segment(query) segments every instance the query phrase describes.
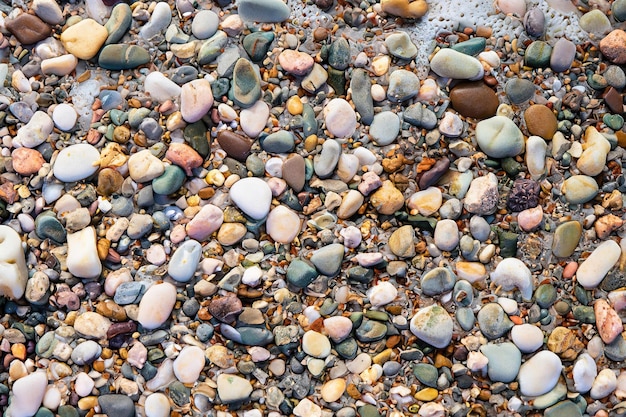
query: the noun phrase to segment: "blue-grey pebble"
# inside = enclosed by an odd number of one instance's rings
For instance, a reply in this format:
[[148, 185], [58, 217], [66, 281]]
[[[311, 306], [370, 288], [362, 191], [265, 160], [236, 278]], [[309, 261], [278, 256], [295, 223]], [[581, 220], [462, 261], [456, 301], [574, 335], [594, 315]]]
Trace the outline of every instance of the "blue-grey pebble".
[[565, 400], [560, 402], [544, 410], [544, 417], [582, 417], [583, 415], [580, 409], [576, 404], [569, 400]]
[[222, 50], [226, 45], [228, 41], [228, 37], [225, 32], [219, 30], [214, 35], [202, 43], [198, 52], [198, 56], [197, 60], [200, 65], [205, 65], [210, 63], [213, 61], [221, 54]]
[[119, 92], [115, 90], [102, 90], [99, 96], [102, 104], [102, 109], [106, 111], [114, 109], [123, 104], [124, 100]]
[[520, 104], [525, 102], [529, 100], [534, 96], [535, 92], [535, 85], [530, 81], [526, 79], [516, 78], [511, 78], [506, 82], [504, 90], [509, 100], [512, 104]]
[[623, 89], [626, 85], [626, 76], [623, 70], [620, 66], [614, 65], [609, 65], [603, 75], [608, 84], [609, 85], [618, 89]]
[[198, 39], [207, 39], [215, 34], [218, 28], [219, 24], [219, 16], [214, 12], [210, 10], [204, 10], [199, 11], [194, 17], [191, 26], [192, 34]]
[[285, 130], [281, 130], [266, 136], [260, 138], [260, 143], [263, 150], [269, 153], [289, 153], [294, 149], [295, 145], [295, 138], [293, 133], [289, 131]]
[[443, 294], [453, 290], [457, 277], [449, 268], [443, 267], [437, 267], [422, 275], [420, 282], [423, 295], [433, 296]]
[[20, 101], [13, 103], [9, 105], [9, 110], [13, 116], [15, 116], [20, 122], [24, 123], [28, 123], [32, 117], [34, 113], [30, 106], [27, 103]]
[[145, 134], [148, 139], [153, 140], [160, 140], [163, 133], [163, 129], [155, 119], [151, 118], [145, 118], [139, 126], [139, 129]]
[[273, 32], [258, 31], [245, 36], [242, 43], [245, 51], [247, 52], [252, 61], [257, 62], [262, 61], [266, 57], [272, 42], [274, 41], [275, 36]]
[[451, 47], [452, 49], [467, 55], [476, 56], [482, 52], [483, 52], [486, 46], [486, 39], [482, 37], [475, 37], [463, 42], [461, 42], [456, 44]]
[[152, 186], [154, 193], [162, 195], [168, 195], [178, 191], [185, 181], [186, 175], [183, 169], [176, 165], [170, 165], [165, 168], [164, 173], [152, 181]]
[[485, 337], [490, 340], [493, 340], [503, 336], [505, 334], [513, 327], [513, 323], [503, 309], [498, 303], [490, 303], [483, 305], [477, 315], [478, 323], [481, 331]]
[[120, 394], [106, 394], [98, 397], [98, 403], [100, 406], [102, 412], [110, 416], [123, 417], [135, 417], [135, 406], [133, 400], [129, 396]]
[[153, 227], [153, 223], [151, 215], [146, 214], [141, 214], [135, 213], [130, 217], [130, 221], [126, 233], [131, 239], [139, 239], [145, 236], [151, 232]]
[[64, 243], [66, 241], [67, 233], [60, 221], [56, 218], [53, 212], [49, 211], [45, 211], [38, 215], [35, 220], [35, 231], [38, 236], [44, 239], [48, 238], [60, 244]]
[[136, 68], [139, 66], [144, 65], [150, 62], [151, 57], [146, 49], [137, 45], [121, 44], [111, 44], [105, 46], [98, 57], [98, 64], [103, 68], [116, 71]]
[[71, 357], [72, 361], [77, 365], [82, 365], [89, 364], [99, 358], [102, 351], [101, 345], [94, 341], [90, 340], [79, 343], [72, 352]]
[[531, 43], [526, 49], [524, 57], [524, 65], [535, 68], [546, 68], [550, 63], [551, 56], [552, 52], [552, 46], [546, 42], [537, 40]]
[[168, 274], [175, 280], [179, 282], [188, 282], [193, 277], [199, 262], [202, 255], [202, 247], [200, 243], [195, 240], [191, 239], [182, 243], [175, 251], [170, 260], [168, 267]]
[[348, 68], [351, 58], [350, 51], [350, 47], [348, 42], [345, 38], [341, 37], [337, 37], [332, 43], [329, 48], [328, 53], [328, 61], [329, 65], [336, 69], [340, 70], [344, 70]]
[[374, 118], [374, 112], [373, 99], [371, 93], [371, 79], [367, 71], [360, 68], [354, 68], [350, 81], [350, 88], [353, 102], [357, 111], [361, 117], [361, 124], [370, 125]]
[[148, 287], [148, 283], [144, 281], [132, 281], [123, 283], [117, 287], [114, 296], [114, 301], [119, 305], [125, 305], [136, 304], [140, 302]]
[[400, 131], [400, 119], [393, 111], [384, 111], [375, 115], [370, 127], [369, 133], [377, 146], [385, 146], [389, 145], [395, 141]]
[[170, 79], [177, 84], [180, 85], [186, 84], [188, 82], [194, 80], [198, 78], [198, 70], [194, 67], [190, 65], [184, 65], [179, 67], [172, 71]]
[[233, 73], [233, 79], [231, 87], [233, 100], [239, 106], [243, 108], [250, 108], [261, 96], [261, 87], [259, 75], [257, 73], [251, 62], [244, 58], [240, 58], [235, 65]]
[[436, 367], [430, 364], [424, 363], [419, 363], [414, 365], [413, 366], [413, 373], [418, 380], [423, 384], [429, 387], [436, 388], [437, 386], [437, 380], [439, 375]]
[[344, 247], [342, 244], [334, 243], [316, 250], [313, 254], [310, 260], [319, 272], [324, 275], [332, 277], [336, 275], [340, 270], [344, 254]]
[[313, 265], [308, 262], [295, 257], [290, 263], [287, 269], [286, 274], [287, 281], [298, 288], [304, 288], [316, 279], [318, 275], [317, 271]]
[[626, 20], [626, 0], [615, 0], [612, 5], [611, 8], [612, 14], [613, 16], [616, 20], [621, 22]]
[[421, 103], [416, 103], [406, 108], [403, 114], [403, 120], [408, 123], [412, 125], [417, 127], [421, 127], [425, 129], [433, 129], [437, 126], [437, 122], [438, 122], [436, 113], [429, 109]]
[[480, 351], [489, 359], [488, 368], [488, 374], [491, 381], [508, 383], [513, 381], [517, 376], [521, 363], [521, 353], [515, 344], [508, 342], [497, 344], [492, 343], [481, 346]]
[[461, 327], [464, 331], [469, 331], [473, 329], [475, 324], [475, 317], [474, 313], [472, 309], [468, 307], [461, 307], [456, 310], [455, 317], [457, 321]]
[[277, 23], [282, 22], [288, 19], [291, 13], [290, 7], [281, 0], [237, 0], [238, 9], [238, 13], [241, 19], [245, 21], [250, 21], [262, 23]]
[[400, 69], [392, 72], [389, 78], [389, 86], [387, 92], [387, 97], [391, 100], [397, 102], [401, 102], [409, 99], [415, 96], [419, 92], [420, 84], [420, 80], [416, 74], [407, 70]]
[[130, 28], [132, 23], [132, 12], [129, 5], [123, 2], [116, 5], [111, 12], [111, 14], [105, 25], [105, 29], [108, 31], [108, 36], [105, 42], [105, 45], [113, 44], [118, 42]]
[[214, 333], [214, 328], [211, 324], [207, 323], [202, 323], [197, 327], [196, 331], [196, 335], [200, 341], [204, 343], [211, 339]]
[[483, 217], [475, 215], [470, 220], [470, 232], [474, 238], [482, 242], [486, 241], [488, 239], [491, 232], [491, 228], [489, 224]]
[[111, 200], [112, 206], [111, 213], [121, 217], [129, 217], [133, 213], [134, 209], [132, 199], [117, 195], [114, 195]]

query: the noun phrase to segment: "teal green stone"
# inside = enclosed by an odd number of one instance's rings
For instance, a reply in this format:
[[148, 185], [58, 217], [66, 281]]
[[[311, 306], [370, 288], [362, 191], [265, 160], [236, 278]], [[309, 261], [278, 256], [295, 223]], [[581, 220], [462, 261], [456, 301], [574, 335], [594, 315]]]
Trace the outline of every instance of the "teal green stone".
[[595, 313], [593, 307], [589, 306], [574, 306], [572, 310], [573, 315], [575, 320], [579, 321], [582, 323], [591, 324], [595, 324]]
[[338, 96], [342, 96], [346, 94], [346, 80], [345, 71], [336, 69], [330, 66], [327, 71], [328, 75], [327, 84], [332, 87], [335, 92]]
[[523, 167], [522, 165], [513, 158], [509, 157], [506, 158], [502, 160], [501, 161], [501, 166], [510, 177], [514, 177], [518, 175], [521, 171]]
[[220, 78], [212, 83], [211, 82], [211, 87], [214, 98], [220, 98], [228, 94], [230, 87], [230, 80], [226, 78]]
[[358, 409], [358, 415], [361, 417], [381, 417], [381, 415], [377, 407], [374, 406], [370, 404], [365, 404], [367, 405], [360, 406]]
[[319, 313], [323, 316], [329, 316], [336, 312], [337, 309], [339, 305], [340, 304], [330, 298], [326, 298], [320, 307]]
[[262, 23], [277, 23], [282, 22], [288, 19], [291, 13], [291, 8], [281, 0], [238, 0], [238, 13], [242, 20], [247, 21], [252, 21]]
[[519, 236], [518, 234], [510, 231], [502, 230], [498, 230], [498, 236], [500, 247], [500, 255], [504, 258], [515, 257], [517, 253], [517, 244]]
[[186, 178], [186, 175], [182, 168], [176, 165], [169, 165], [161, 175], [152, 181], [152, 186], [154, 193], [162, 195], [169, 195], [179, 190], [183, 184]]
[[347, 274], [348, 279], [354, 281], [358, 282], [365, 283], [371, 282], [374, 276], [374, 270], [359, 266], [349, 268], [346, 274]]
[[347, 69], [350, 63], [351, 56], [350, 53], [350, 47], [348, 42], [344, 37], [339, 37], [333, 41], [329, 48], [328, 53], [328, 62], [331, 67], [337, 70], [343, 71], [343, 70]]
[[364, 316], [370, 319], [383, 322], [387, 322], [389, 319], [389, 314], [384, 311], [371, 310], [367, 310]]
[[303, 120], [303, 133], [305, 138], [311, 135], [316, 134], [318, 130], [318, 126], [315, 113], [313, 108], [310, 104], [306, 103], [303, 106], [303, 110], [302, 114]]
[[611, 7], [612, 15], [617, 21], [621, 22], [626, 20], [626, 0], [615, 0], [612, 5]]
[[240, 334], [242, 344], [249, 346], [265, 346], [274, 341], [274, 336], [272, 332], [264, 328], [248, 327], [238, 327], [237, 330]]
[[78, 410], [74, 407], [70, 405], [61, 405], [57, 410], [57, 414], [61, 417], [79, 417], [79, 415]]
[[258, 31], [250, 34], [244, 37], [243, 42], [243, 47], [250, 57], [252, 61], [257, 62], [262, 61], [266, 56], [275, 37], [273, 32]]
[[607, 345], [605, 345], [604, 352], [607, 358], [613, 361], [620, 362], [626, 359], [626, 340], [622, 337], [617, 337], [614, 341]]
[[112, 109], [109, 113], [109, 116], [112, 122], [117, 126], [119, 126], [125, 123], [128, 119], [128, 113], [124, 111], [116, 109]]
[[533, 399], [533, 408], [543, 410], [553, 406], [565, 398], [568, 392], [566, 385], [562, 383], [558, 383], [553, 389], [546, 393]]
[[599, 91], [603, 90], [608, 86], [608, 82], [607, 81], [602, 75], [593, 73], [594, 74], [589, 74], [587, 81], [588, 85], [594, 89]]
[[48, 409], [44, 407], [40, 407], [34, 416], [35, 417], [55, 417], [55, 414], [51, 411]]
[[360, 326], [364, 318], [364, 313], [360, 312], [355, 312], [350, 314], [349, 319], [352, 321], [353, 325], [355, 328]]
[[292, 151], [295, 147], [295, 137], [293, 133], [289, 131], [285, 130], [281, 130], [266, 136], [260, 138], [260, 142], [262, 149], [269, 153], [288, 153]]
[[623, 127], [624, 123], [624, 119], [621, 115], [617, 114], [608, 114], [608, 113], [603, 116], [603, 122], [610, 128], [616, 131], [620, 130]]
[[413, 366], [413, 373], [418, 380], [423, 384], [429, 387], [437, 388], [438, 371], [436, 367], [430, 364], [424, 363], [418, 363]]
[[356, 332], [356, 336], [359, 341], [366, 343], [375, 341], [383, 339], [387, 333], [387, 326], [383, 323], [373, 320], [369, 320], [365, 319], [357, 329]]
[[110, 17], [105, 24], [105, 28], [109, 34], [105, 42], [105, 45], [113, 44], [118, 42], [130, 28], [132, 23], [132, 12], [128, 4], [124, 3], [119, 3], [112, 9]]
[[38, 215], [35, 221], [35, 231], [38, 236], [44, 239], [50, 239], [59, 244], [65, 243], [66, 241], [67, 232], [61, 223], [56, 217], [52, 211], [45, 211]]
[[189, 124], [184, 128], [183, 132], [183, 136], [186, 142], [199, 154], [204, 158], [207, 157], [210, 152], [210, 148], [209, 141], [207, 138], [207, 129], [202, 120], [194, 123]]
[[40, 338], [35, 347], [35, 351], [38, 356], [45, 358], [50, 358], [53, 354], [55, 348], [59, 341], [56, 338], [54, 332], [51, 331], [46, 333]]
[[472, 309], [468, 307], [462, 307], [457, 309], [455, 316], [456, 320], [464, 331], [469, 331], [473, 329], [475, 324], [475, 317], [474, 313]]
[[476, 37], [456, 44], [451, 47], [452, 49], [470, 56], [475, 56], [484, 51], [486, 44], [486, 39], [482, 37]]
[[233, 72], [232, 93], [234, 102], [239, 106], [243, 108], [249, 108], [261, 98], [261, 86], [259, 77], [251, 63], [251, 62], [244, 58], [240, 58], [235, 65]]
[[535, 294], [535, 299], [538, 305], [542, 308], [549, 308], [556, 301], [557, 297], [557, 293], [556, 289], [553, 285], [549, 284], [542, 284], [536, 289]]
[[318, 275], [317, 271], [313, 265], [306, 261], [302, 260], [298, 258], [294, 258], [290, 263], [287, 269], [286, 276], [289, 283], [299, 288], [303, 288], [309, 285], [312, 281], [316, 279]]
[[147, 118], [151, 111], [148, 108], [143, 107], [139, 108], [134, 108], [129, 110], [128, 115], [128, 121], [131, 127], [132, 128], [137, 129], [145, 118]]
[[103, 68], [116, 71], [136, 68], [150, 62], [151, 58], [148, 52], [143, 48], [136, 45], [120, 44], [112, 44], [104, 47], [100, 53], [98, 60], [98, 64]]
[[547, 42], [541, 41], [533, 41], [527, 48], [525, 52], [524, 61], [524, 65], [535, 68], [545, 68], [549, 66], [552, 47]]
[[581, 417], [583, 415], [577, 406], [572, 402], [568, 400], [558, 403], [548, 408], [544, 412], [544, 417]]
[[221, 54], [223, 49], [226, 45], [228, 41], [228, 37], [226, 33], [220, 30], [216, 32], [213, 36], [205, 41], [201, 46], [198, 52], [198, 63], [203, 66], [212, 62]]

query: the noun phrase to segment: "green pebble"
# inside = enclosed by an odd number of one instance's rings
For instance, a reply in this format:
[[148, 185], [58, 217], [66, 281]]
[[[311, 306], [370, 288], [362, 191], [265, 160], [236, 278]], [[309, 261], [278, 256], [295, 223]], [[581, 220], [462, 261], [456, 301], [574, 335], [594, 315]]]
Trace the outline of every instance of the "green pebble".
[[109, 34], [105, 42], [105, 45], [113, 44], [119, 41], [130, 28], [132, 23], [132, 12], [128, 4], [124, 3], [118, 3], [111, 12], [110, 17], [105, 25], [106, 30]]
[[358, 409], [358, 415], [361, 417], [381, 417], [381, 415], [378, 410], [378, 408], [370, 404], [365, 404], [367, 405], [360, 406]]
[[133, 108], [129, 110], [128, 115], [128, 121], [132, 129], [137, 129], [145, 118], [147, 118], [151, 111], [148, 108], [143, 107], [139, 108]]
[[332, 87], [335, 92], [338, 96], [342, 96], [346, 94], [346, 80], [345, 71], [336, 69], [332, 67], [329, 67], [327, 73], [328, 71], [328, 75], [327, 84]]
[[287, 281], [291, 284], [299, 288], [304, 288], [308, 286], [312, 281], [316, 279], [318, 275], [317, 271], [313, 265], [306, 261], [302, 260], [298, 258], [294, 258], [291, 262], [288, 267], [286, 273]]
[[616, 20], [621, 22], [626, 20], [626, 0], [615, 0], [612, 5], [611, 7], [612, 15]]
[[310, 104], [306, 103], [303, 106], [303, 110], [302, 114], [303, 120], [303, 133], [305, 138], [316, 133], [317, 135], [318, 127], [316, 116], [313, 108]]
[[191, 389], [187, 387], [182, 383], [178, 381], [175, 381], [170, 384], [168, 388], [169, 394], [170, 397], [175, 404], [182, 407], [190, 402]]
[[524, 61], [524, 65], [535, 68], [545, 68], [549, 66], [552, 47], [547, 42], [541, 41], [533, 41], [528, 47], [525, 52]]
[[588, 76], [587, 81], [590, 87], [591, 87], [596, 90], [603, 90], [608, 86], [608, 82], [606, 80], [602, 75], [598, 74], [591, 74], [591, 76]]
[[552, 246], [552, 251], [555, 256], [561, 258], [567, 258], [573, 254], [577, 247], [582, 234], [582, 225], [577, 221], [568, 221], [557, 226], [554, 235]]
[[475, 324], [475, 317], [474, 313], [472, 309], [468, 307], [462, 307], [457, 309], [455, 316], [456, 320], [464, 331], [469, 331], [473, 329]]
[[418, 363], [413, 366], [413, 373], [418, 380], [423, 384], [429, 387], [437, 388], [437, 380], [439, 375], [436, 367], [430, 364], [424, 363]]
[[384, 311], [371, 310], [367, 310], [364, 316], [370, 319], [383, 322], [387, 322], [389, 319], [389, 314]]
[[605, 114], [603, 117], [603, 121], [607, 126], [615, 131], [616, 131], [620, 130], [623, 126], [624, 124], [624, 120], [622, 116], [618, 114]]
[[44, 239], [49, 238], [59, 244], [66, 242], [67, 233], [61, 222], [56, 217], [52, 211], [45, 211], [38, 215], [35, 221], [35, 232], [39, 237]]
[[499, 229], [498, 232], [498, 236], [500, 248], [500, 255], [504, 258], [515, 257], [517, 253], [517, 243], [519, 235], [513, 232]]
[[248, 35], [243, 39], [243, 46], [253, 62], [260, 62], [266, 57], [270, 47], [275, 37], [273, 32], [258, 31], [260, 32], [255, 32]]
[[210, 63], [216, 59], [222, 52], [228, 41], [228, 37], [226, 33], [220, 30], [219, 30], [210, 38], [203, 42], [198, 52], [198, 56], [197, 60], [200, 65], [205, 65]]
[[75, 407], [68, 405], [61, 405], [57, 410], [57, 414], [61, 417], [79, 417], [79, 414]]
[[548, 308], [555, 302], [557, 297], [557, 293], [556, 289], [553, 285], [549, 284], [542, 284], [536, 289], [535, 294], [535, 298], [538, 305], [542, 308]]
[[247, 169], [256, 177], [262, 177], [265, 172], [265, 166], [263, 160], [256, 154], [250, 154], [246, 159], [245, 164]]
[[240, 58], [235, 65], [233, 72], [232, 92], [234, 103], [243, 108], [248, 108], [258, 101], [261, 96], [261, 86], [259, 77], [251, 63], [251, 62], [244, 58]]
[[328, 52], [328, 62], [331, 67], [335, 69], [339, 70], [343, 72], [349, 65], [351, 57], [350, 52], [350, 47], [348, 41], [342, 37], [338, 37], [330, 46]]
[[167, 195], [172, 194], [179, 190], [183, 184], [186, 178], [185, 172], [178, 165], [169, 165], [161, 175], [152, 181], [152, 188], [155, 193], [161, 195]]
[[358, 350], [358, 346], [357, 341], [353, 338], [349, 338], [335, 345], [335, 350], [342, 358], [350, 360], [355, 358]]
[[561, 300], [561, 301], [556, 302], [554, 306], [556, 311], [559, 315], [564, 316], [568, 314], [571, 310], [571, 305], [566, 301]]
[[486, 39], [482, 37], [475, 37], [463, 42], [461, 42], [456, 44], [451, 47], [452, 49], [467, 55], [476, 56], [484, 50], [486, 46]]
[[276, 132], [269, 135], [266, 135], [260, 138], [259, 141], [263, 150], [269, 153], [273, 153], [277, 154], [284, 153], [290, 153], [294, 149], [295, 145], [295, 138], [293, 133], [285, 130], [281, 130]]
[[572, 401], [566, 400], [558, 403], [548, 408], [544, 412], [544, 417], [582, 417], [582, 414], [578, 407]]
[[54, 417], [55, 415], [53, 412], [46, 408], [42, 407], [40, 407], [34, 416], [35, 417]]
[[575, 319], [583, 323], [590, 324], [595, 324], [595, 315], [593, 307], [587, 306], [574, 306], [572, 310], [573, 315]]
[[357, 339], [361, 342], [367, 343], [377, 341], [383, 339], [387, 333], [387, 326], [383, 323], [373, 320], [369, 320], [365, 319], [357, 329], [356, 334]]
[[113, 109], [109, 111], [109, 116], [111, 120], [116, 126], [120, 126], [128, 120], [128, 113], [124, 111], [117, 109]]
[[98, 60], [98, 63], [102, 68], [115, 71], [131, 69], [144, 65], [150, 62], [151, 58], [147, 50], [137, 45], [119, 44], [112, 44], [104, 47], [100, 53]]
[[183, 136], [186, 142], [199, 154], [203, 157], [207, 157], [210, 152], [209, 140], [207, 138], [207, 129], [202, 120], [194, 123], [189, 124], [184, 128], [183, 132]]
[[337, 309], [339, 304], [332, 299], [330, 298], [326, 298], [320, 307], [319, 313], [323, 316], [329, 316], [333, 314]]

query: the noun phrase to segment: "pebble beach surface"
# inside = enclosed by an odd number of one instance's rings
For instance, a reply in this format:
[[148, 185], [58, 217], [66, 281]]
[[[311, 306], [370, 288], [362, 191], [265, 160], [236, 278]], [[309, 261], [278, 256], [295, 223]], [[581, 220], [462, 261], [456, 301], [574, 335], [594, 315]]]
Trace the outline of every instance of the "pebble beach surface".
[[495, 416], [601, 417], [626, 416], [626, 342], [622, 318], [626, 316], [626, 242], [623, 238], [626, 146], [623, 91], [626, 86], [626, 0], [500, 0], [492, 1], [354, 0], [77, 1], [15, 0], [0, 5], [0, 409], [5, 417], [166, 416], [312, 417]]

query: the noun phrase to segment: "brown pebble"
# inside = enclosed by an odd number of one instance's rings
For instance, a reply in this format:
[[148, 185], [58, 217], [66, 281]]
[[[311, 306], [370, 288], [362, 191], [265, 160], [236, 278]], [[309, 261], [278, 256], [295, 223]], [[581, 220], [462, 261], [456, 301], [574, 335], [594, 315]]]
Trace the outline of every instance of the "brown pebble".
[[28, 176], [37, 173], [45, 162], [44, 158], [38, 150], [22, 147], [14, 150], [11, 155], [13, 168], [20, 175]]
[[109, 318], [116, 321], [123, 321], [127, 319], [126, 312], [123, 307], [111, 300], [106, 300], [101, 302], [96, 305], [96, 312], [100, 314], [105, 317]]
[[192, 170], [203, 164], [203, 158], [190, 146], [183, 143], [171, 143], [166, 153], [166, 158], [183, 169], [189, 177], [192, 175]]
[[98, 194], [105, 196], [109, 196], [119, 191], [124, 181], [124, 177], [117, 170], [110, 168], [105, 168], [100, 171], [98, 175], [97, 190]]
[[133, 333], [137, 329], [137, 325], [131, 321], [124, 322], [120, 322], [112, 323], [107, 332], [107, 338], [110, 339], [118, 335], [123, 334]]
[[453, 108], [463, 116], [479, 119], [484, 119], [495, 115], [498, 107], [500, 103], [495, 92], [482, 81], [474, 82], [462, 82], [456, 85], [452, 90], [450, 94], [450, 100]]
[[535, 104], [529, 107], [524, 113], [524, 118], [529, 134], [539, 136], [550, 141], [557, 130], [557, 119], [551, 109], [543, 105]]
[[227, 154], [229, 156], [241, 162], [245, 161], [250, 152], [253, 142], [248, 138], [227, 130], [225, 130], [218, 133], [217, 140], [220, 146]]
[[282, 174], [283, 178], [292, 189], [296, 192], [300, 192], [304, 187], [306, 178], [305, 177], [305, 162], [303, 157], [295, 153], [290, 155], [284, 162]]
[[38, 42], [50, 36], [52, 28], [38, 17], [34, 15], [26, 13], [22, 13], [16, 17], [5, 21], [5, 28], [14, 35], [20, 43], [28, 45]]
[[493, 32], [492, 28], [487, 26], [478, 26], [476, 29], [476, 36], [478, 37], [489, 38], [492, 36], [492, 32]]
[[209, 312], [217, 319], [223, 322], [228, 323], [232, 322], [241, 312], [243, 307], [241, 300], [233, 294], [229, 294], [229, 295], [211, 300], [209, 307]]
[[603, 96], [606, 104], [608, 106], [612, 113], [621, 114], [624, 112], [623, 99], [622, 94], [617, 91], [614, 87], [610, 87]]

